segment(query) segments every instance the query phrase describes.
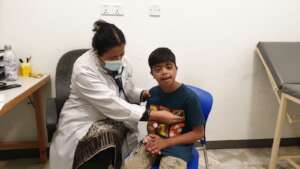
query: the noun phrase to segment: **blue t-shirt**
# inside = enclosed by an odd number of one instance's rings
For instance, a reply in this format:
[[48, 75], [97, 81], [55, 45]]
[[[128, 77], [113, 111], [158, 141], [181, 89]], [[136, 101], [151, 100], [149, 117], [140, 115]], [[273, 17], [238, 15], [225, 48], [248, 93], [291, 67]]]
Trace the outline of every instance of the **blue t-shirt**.
[[[156, 86], [150, 89], [151, 98], [147, 102], [147, 108], [150, 108], [152, 110], [167, 110], [175, 114], [179, 115], [184, 116], [185, 120], [184, 125], [185, 125], [182, 129], [182, 131], [176, 131], [176, 124], [170, 125], [158, 124], [156, 130], [156, 134], [157, 134], [163, 137], [172, 137], [177, 135], [186, 133], [192, 130], [196, 126], [201, 126], [205, 124], [204, 116], [201, 111], [199, 99], [197, 95], [190, 89], [186, 85], [182, 84], [179, 88], [172, 92], [168, 93], [163, 92], [159, 86]], [[176, 145], [162, 150], [162, 155], [167, 156], [172, 156], [183, 159], [183, 160], [188, 161], [192, 158], [192, 150], [193, 144], [185, 144], [183, 145]], [[175, 129], [175, 132], [172, 130]]]

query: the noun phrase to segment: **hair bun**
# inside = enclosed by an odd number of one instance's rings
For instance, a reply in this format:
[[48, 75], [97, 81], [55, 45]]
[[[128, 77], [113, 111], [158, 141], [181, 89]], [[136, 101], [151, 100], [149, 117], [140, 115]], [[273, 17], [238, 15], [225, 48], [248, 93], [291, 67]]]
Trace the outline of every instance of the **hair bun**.
[[107, 26], [108, 25], [110, 24], [105, 21], [100, 19], [98, 20], [94, 23], [94, 26], [93, 31], [96, 32], [102, 31], [100, 30], [104, 28], [103, 27]]

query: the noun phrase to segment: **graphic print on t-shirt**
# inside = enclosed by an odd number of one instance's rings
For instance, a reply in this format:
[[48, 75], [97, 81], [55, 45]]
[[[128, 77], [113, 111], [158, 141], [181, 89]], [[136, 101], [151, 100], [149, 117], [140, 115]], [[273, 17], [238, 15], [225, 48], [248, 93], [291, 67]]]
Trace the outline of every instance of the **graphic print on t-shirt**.
[[[164, 137], [172, 137], [180, 135], [182, 131], [182, 129], [185, 125], [183, 122], [170, 125], [156, 122], [154, 121], [150, 121], [147, 123], [150, 123], [155, 130], [155, 134], [157, 134]], [[184, 110], [176, 109], [171, 109], [161, 105], [150, 105], [150, 110], [153, 111], [165, 110], [170, 112], [178, 116], [184, 117]]]

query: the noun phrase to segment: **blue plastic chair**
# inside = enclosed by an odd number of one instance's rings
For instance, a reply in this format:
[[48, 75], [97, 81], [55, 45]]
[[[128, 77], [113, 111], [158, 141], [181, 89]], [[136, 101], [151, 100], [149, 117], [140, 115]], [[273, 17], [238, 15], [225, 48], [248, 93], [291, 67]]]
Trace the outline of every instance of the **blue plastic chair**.
[[[204, 116], [206, 123], [211, 110], [213, 102], [213, 98], [211, 94], [209, 92], [197, 87], [189, 85], [187, 85], [190, 89], [196, 93], [199, 98], [200, 103], [202, 112]], [[198, 150], [194, 147], [193, 146], [192, 155], [192, 159], [188, 162], [187, 167], [187, 169], [198, 169], [199, 161], [199, 154]], [[207, 141], [206, 142], [205, 129], [204, 131], [204, 136], [200, 141], [202, 147], [200, 147], [201, 151], [202, 149], [204, 153], [205, 163], [206, 169], [208, 169], [208, 159], [206, 147]], [[159, 163], [157, 163], [153, 165], [151, 169], [158, 169], [159, 167]]]

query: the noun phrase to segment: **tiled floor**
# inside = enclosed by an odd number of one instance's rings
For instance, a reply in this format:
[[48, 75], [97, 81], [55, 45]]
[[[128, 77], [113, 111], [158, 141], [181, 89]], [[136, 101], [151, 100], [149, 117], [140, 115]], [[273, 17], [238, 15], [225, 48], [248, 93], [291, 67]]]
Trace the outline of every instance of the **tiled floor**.
[[[267, 166], [269, 162], [271, 149], [267, 148], [259, 148], [255, 149], [225, 149], [209, 150], [208, 153], [209, 161], [209, 165], [210, 169], [267, 169]], [[300, 154], [300, 147], [285, 147], [280, 149], [280, 155], [291, 154]], [[279, 162], [278, 167], [278, 169], [288, 169], [293, 168], [284, 162]], [[204, 165], [204, 158], [200, 158], [200, 164], [199, 168], [205, 168]]]
[[[269, 161], [270, 149], [263, 149], [226, 149], [210, 150], [208, 151], [209, 161], [209, 165], [210, 169], [267, 169], [267, 165]], [[48, 163], [40, 163], [38, 159], [16, 159], [18, 160], [0, 161], [0, 169], [49, 169]], [[296, 154], [296, 153], [300, 154], [300, 147], [285, 147], [280, 149], [280, 154]], [[280, 162], [277, 169], [290, 169], [293, 168], [284, 162]], [[199, 168], [204, 169], [204, 159], [200, 157], [200, 163]]]

